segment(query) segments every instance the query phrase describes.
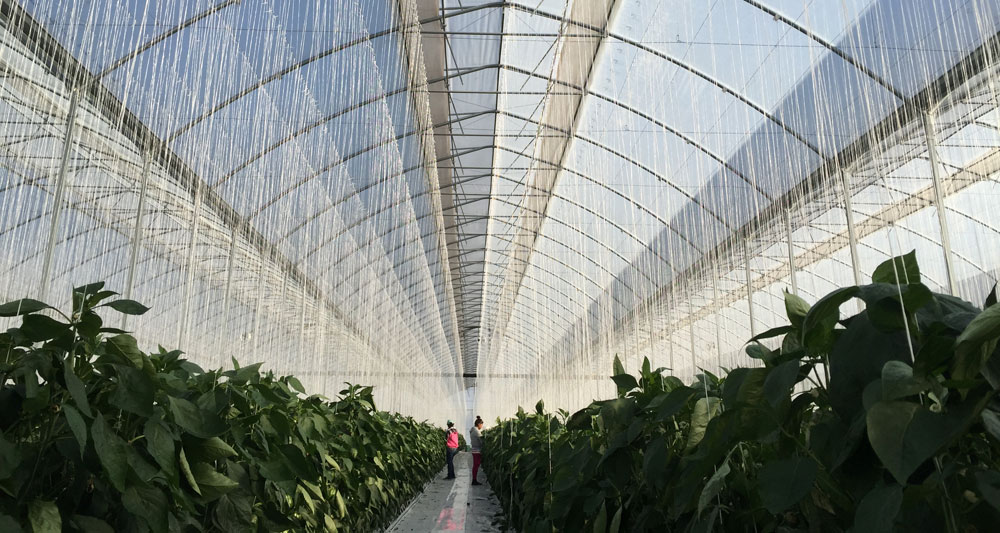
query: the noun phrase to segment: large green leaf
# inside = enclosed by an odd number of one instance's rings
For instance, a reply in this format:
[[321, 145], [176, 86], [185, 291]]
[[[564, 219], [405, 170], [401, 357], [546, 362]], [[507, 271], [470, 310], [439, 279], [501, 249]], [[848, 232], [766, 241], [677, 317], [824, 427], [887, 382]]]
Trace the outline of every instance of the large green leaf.
[[598, 513], [593, 522], [593, 533], [606, 533], [607, 529], [607, 507], [606, 502], [602, 499]]
[[22, 299], [13, 301], [0, 305], [0, 317], [11, 317], [35, 313], [52, 307], [37, 300], [29, 299]]
[[119, 299], [105, 304], [106, 306], [111, 308], [124, 314], [137, 316], [142, 315], [147, 312], [149, 308], [135, 301], [126, 299]]
[[705, 434], [708, 425], [712, 418], [718, 414], [721, 409], [721, 399], [714, 397], [704, 397], [698, 399], [694, 406], [691, 418], [688, 439], [686, 445], [686, 450], [691, 450], [701, 441]]
[[978, 470], [974, 475], [976, 486], [983, 499], [997, 511], [1000, 511], [1000, 472], [993, 470]]
[[223, 459], [237, 455], [237, 451], [224, 441], [217, 437], [213, 437], [206, 439], [192, 439], [186, 440], [184, 445], [188, 456], [191, 460], [196, 461], [210, 462], [219, 459]]
[[167, 515], [169, 507], [169, 500], [164, 491], [154, 486], [131, 485], [122, 496], [122, 503], [127, 510], [146, 523], [154, 533], [159, 533], [168, 531]]
[[[655, 421], [664, 421], [674, 416], [682, 410], [689, 400], [695, 393], [694, 389], [685, 386], [681, 386], [672, 390], [668, 393], [659, 395], [649, 404], [648, 408], [652, 408], [655, 402]], [[661, 402], [657, 402], [660, 398], [664, 398]]]
[[6, 439], [2, 431], [0, 431], [0, 481], [9, 478], [15, 471], [21, 462], [22, 458], [21, 451], [18, 447]]
[[723, 404], [727, 409], [735, 407], [738, 400], [740, 390], [743, 384], [750, 376], [753, 370], [758, 370], [764, 372], [768, 371], [765, 369], [739, 368], [731, 369], [722, 385], [722, 396]]
[[801, 501], [812, 489], [818, 469], [816, 464], [812, 459], [801, 457], [793, 457], [785, 459], [774, 460], [765, 464], [759, 472], [757, 482], [758, 491], [764, 506], [770, 513], [775, 514], [781, 513]]
[[[268, 460], [262, 462], [259, 466], [259, 470], [262, 476], [267, 479], [274, 482], [281, 482], [290, 481], [296, 479], [296, 475], [291, 470], [283, 458], [276, 454], [271, 456]], [[350, 459], [346, 457], [342, 459], [345, 465], [351, 464]]]
[[797, 328], [801, 327], [804, 319], [810, 308], [809, 304], [803, 299], [795, 294], [791, 293], [786, 290], [784, 293], [784, 302], [787, 316], [793, 327]]
[[238, 488], [238, 483], [224, 475], [216, 471], [214, 467], [205, 463], [194, 463], [191, 467], [192, 473], [204, 497], [209, 500], [213, 500], [221, 496]]
[[72, 523], [83, 533], [115, 533], [115, 530], [105, 521], [95, 517], [76, 514], [71, 519]]
[[85, 385], [76, 374], [70, 362], [66, 361], [63, 366], [63, 373], [67, 389], [70, 393], [75, 403], [82, 413], [89, 417], [93, 416], [90, 409], [89, 402]]
[[188, 484], [195, 493], [202, 495], [201, 490], [195, 477], [193, 471], [185, 453], [185, 450], [181, 446], [178, 458], [178, 463], [180, 467], [180, 470]]
[[877, 266], [872, 275], [872, 283], [900, 284], [914, 284], [920, 282], [920, 270], [916, 258], [915, 251], [911, 251], [905, 255], [894, 257], [884, 262]]
[[887, 361], [883, 367], [881, 376], [882, 394], [882, 400], [894, 400], [918, 394], [930, 388], [931, 384], [928, 380], [914, 376], [913, 369], [905, 363], [900, 361]]
[[725, 479], [729, 474], [731, 470], [727, 460], [721, 467], [717, 468], [715, 472], [706, 484], [699, 497], [697, 511], [699, 516], [715, 497], [721, 492], [725, 485]]
[[122, 410], [146, 417], [153, 415], [153, 403], [156, 387], [153, 381], [141, 370], [130, 366], [120, 365], [114, 365], [117, 372], [117, 384], [110, 399], [111, 403]]
[[178, 470], [177, 466], [178, 462], [175, 456], [175, 441], [167, 428], [158, 420], [148, 420], [144, 427], [147, 450], [166, 475], [168, 480], [174, 483], [178, 483]]
[[610, 533], [619, 533], [621, 525], [622, 517], [623, 507], [619, 506], [610, 523], [608, 531]]
[[749, 342], [752, 343], [767, 339], [785, 335], [796, 330], [796, 328], [788, 325], [772, 328], [751, 338]]
[[971, 397], [967, 400], [950, 408], [948, 413], [935, 413], [925, 407], [913, 402], [897, 401], [881, 401], [871, 406], [867, 413], [867, 429], [870, 443], [881, 461], [899, 483], [905, 484], [912, 473], [922, 464], [938, 453], [940, 449], [970, 425], [979, 415], [989, 396]]
[[647, 480], [657, 486], [662, 486], [665, 481], [664, 476], [669, 457], [669, 453], [665, 438], [661, 436], [652, 440], [646, 448], [643, 459], [643, 472]]
[[796, 358], [785, 362], [770, 370], [763, 384], [762, 393], [764, 398], [772, 407], [776, 407], [782, 402], [788, 400], [791, 389], [799, 380], [799, 372], [800, 362]]
[[633, 411], [635, 405], [632, 400], [620, 398], [606, 402], [601, 406], [599, 415], [606, 429], [615, 428], [626, 428], [631, 422]]
[[221, 496], [217, 502], [213, 514], [213, 521], [218, 528], [223, 531], [253, 531], [252, 514], [253, 510], [251, 501], [246, 497], [238, 493], [230, 493]]
[[143, 369], [143, 355], [137, 344], [136, 340], [133, 336], [123, 334], [114, 336], [107, 339], [107, 344], [108, 352], [124, 358], [134, 366], [139, 369]]
[[278, 447], [280, 449], [281, 455], [285, 457], [286, 463], [294, 474], [299, 478], [307, 480], [315, 480], [318, 476], [318, 472], [316, 464], [311, 458], [307, 458], [299, 447], [292, 444], [285, 444]]
[[903, 330], [907, 327], [914, 329], [917, 323], [913, 316], [926, 306], [934, 301], [933, 293], [923, 284], [899, 285], [880, 283], [876, 283], [860, 287], [859, 297], [865, 302], [867, 315], [874, 325], [881, 331], [890, 331]]
[[833, 341], [832, 331], [840, 317], [840, 306], [844, 303], [860, 294], [860, 288], [855, 286], [837, 289], [822, 298], [811, 307], [802, 322], [801, 341], [803, 346], [815, 353], [825, 353]]
[[39, 342], [48, 341], [57, 338], [70, 331], [71, 325], [40, 314], [30, 314], [23, 317], [20, 331], [25, 337], [34, 342]]
[[78, 443], [81, 457], [83, 456], [88, 440], [87, 426], [85, 421], [77, 410], [72, 406], [67, 404], [62, 407], [62, 412], [70, 429]]
[[[81, 295], [79, 296], [90, 297], [96, 295], [105, 287], [106, 283], [104, 282], [95, 282], [73, 288], [74, 296]], [[114, 293], [109, 294], [113, 295]]]
[[893, 524], [898, 513], [903, 500], [903, 491], [901, 486], [895, 484], [887, 486], [879, 486], [868, 492], [857, 506], [852, 533], [890, 533], [895, 530]]
[[752, 358], [761, 360], [768, 365], [772, 364], [776, 356], [774, 352], [761, 344], [757, 342], [752, 342], [746, 346], [745, 351], [748, 356]]
[[62, 533], [62, 519], [58, 508], [54, 502], [45, 500], [37, 499], [32, 502], [29, 506], [28, 512], [29, 522], [34, 533]]
[[8, 533], [22, 533], [22, 529], [20, 525], [14, 518], [4, 514], [0, 513], [0, 531]]
[[728, 376], [724, 384], [723, 393], [724, 405], [728, 408], [744, 404], [757, 406], [763, 399], [763, 392], [765, 381], [773, 370], [766, 368], [755, 368], [751, 369], [734, 369], [734, 380], [731, 384]]
[[618, 355], [616, 354], [613, 361], [613, 371], [612, 375], [619, 375], [626, 374], [626, 371]]
[[865, 387], [874, 380], [881, 378], [882, 370], [886, 363], [893, 360], [907, 360], [909, 356], [909, 347], [905, 334], [901, 332], [887, 333], [877, 330], [867, 318], [866, 313], [862, 313], [851, 320], [847, 328], [834, 345], [830, 355], [830, 382], [828, 386], [830, 403], [836, 412], [845, 420], [852, 420], [863, 408], [862, 398]]
[[981, 414], [983, 424], [988, 433], [998, 442], [1000, 442], [1000, 413], [997, 412], [990, 409], [984, 409]]
[[91, 430], [94, 446], [106, 474], [113, 486], [120, 492], [124, 492], [126, 477], [129, 469], [127, 455], [128, 451], [126, 442], [121, 439], [105, 421], [103, 414], [98, 413], [92, 425]]
[[291, 388], [300, 393], [305, 393], [305, 390], [302, 384], [298, 379], [293, 376], [289, 376], [285, 379], [287, 379], [288, 384]]
[[169, 407], [175, 423], [196, 437], [208, 438], [220, 435], [226, 431], [226, 424], [215, 414], [200, 408], [192, 402], [181, 398], [171, 397], [169, 401]]
[[931, 334], [925, 338], [923, 343], [915, 356], [914, 360], [913, 369], [915, 373], [921, 376], [927, 376], [936, 374], [948, 367], [954, 358], [954, 349], [955, 337], [947, 334]]
[[1000, 338], [1000, 306], [995, 305], [988, 308], [973, 319], [957, 338], [955, 345], [955, 358], [953, 364], [953, 379], [960, 380], [975, 379], [983, 367], [992, 355], [998, 338]]
[[628, 392], [635, 389], [639, 386], [635, 377], [629, 374], [619, 374], [612, 377], [612, 380], [615, 382], [619, 396], [623, 397]]
[[250, 382], [255, 382], [259, 381], [260, 373], [260, 368], [263, 364], [263, 362], [245, 366], [238, 369], [231, 374], [230, 382], [237, 385], [241, 385]]
[[567, 429], [576, 430], [586, 429], [590, 427], [592, 422], [593, 417], [598, 413], [593, 407], [588, 407], [578, 411], [568, 418], [566, 425]]

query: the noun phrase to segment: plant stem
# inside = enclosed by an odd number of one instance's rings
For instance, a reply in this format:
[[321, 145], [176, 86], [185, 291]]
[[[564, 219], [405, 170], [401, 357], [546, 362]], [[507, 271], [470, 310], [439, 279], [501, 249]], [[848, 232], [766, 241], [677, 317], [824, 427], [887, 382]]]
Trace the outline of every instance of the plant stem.
[[33, 466], [32, 473], [27, 484], [20, 493], [18, 499], [19, 506], [23, 506], [25, 504], [24, 499], [30, 493], [30, 489], [36, 479], [38, 468], [49, 444], [53, 430], [58, 420], [58, 416], [53, 416], [52, 421], [48, 428], [41, 444]]

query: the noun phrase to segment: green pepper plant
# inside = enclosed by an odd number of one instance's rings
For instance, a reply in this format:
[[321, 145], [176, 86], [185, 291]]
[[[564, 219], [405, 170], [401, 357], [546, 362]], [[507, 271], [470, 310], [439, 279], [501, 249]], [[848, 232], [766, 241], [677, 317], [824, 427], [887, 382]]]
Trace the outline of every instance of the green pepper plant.
[[0, 531], [162, 532], [171, 531], [370, 531], [385, 527], [444, 465], [440, 429], [404, 416], [376, 410], [371, 387], [348, 385], [333, 402], [319, 395], [307, 396], [297, 378], [260, 371], [261, 363], [207, 372], [175, 351], [143, 352], [128, 333], [105, 325], [99, 312], [106, 309], [137, 316], [149, 310], [95, 283], [73, 289], [73, 309], [68, 316], [37, 300], [25, 299], [0, 305], [0, 317], [20, 317], [20, 325], [0, 334]]
[[[493, 485], [511, 526], [525, 532], [576, 531], [612, 532], [667, 531], [851, 531], [855, 532], [932, 531], [952, 532], [993, 531], [1000, 522], [1000, 374], [1000, 310], [994, 290], [981, 309], [958, 298], [933, 292], [923, 285], [914, 253], [890, 259], [875, 269], [871, 284], [837, 289], [812, 305], [786, 291], [785, 306], [789, 323], [754, 337], [745, 351], [761, 365], [724, 371], [720, 377], [703, 370], [689, 385], [644, 361], [638, 376], [628, 375], [616, 356], [613, 371], [618, 397], [593, 403], [574, 414], [546, 412], [541, 401], [530, 415], [523, 410], [486, 432], [484, 447]], [[864, 302], [864, 311], [842, 319], [842, 306], [854, 298]]]

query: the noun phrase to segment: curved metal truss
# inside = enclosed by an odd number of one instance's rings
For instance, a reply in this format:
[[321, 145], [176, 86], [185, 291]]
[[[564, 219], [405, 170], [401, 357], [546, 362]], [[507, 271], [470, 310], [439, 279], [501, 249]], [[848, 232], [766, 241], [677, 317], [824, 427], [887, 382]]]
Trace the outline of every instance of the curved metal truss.
[[[766, 323], [776, 307], [773, 287], [786, 281], [806, 295], [841, 281], [818, 264], [859, 279], [862, 258], [883, 252], [866, 240], [933, 211], [939, 234], [900, 228], [901, 240], [944, 250], [946, 270], [927, 275], [931, 281], [959, 293], [956, 268], [985, 273], [987, 265], [968, 249], [952, 248], [947, 225], [976, 223], [977, 231], [996, 236], [1000, 221], [975, 220], [966, 209], [943, 205], [997, 176], [996, 147], [960, 164], [941, 156], [946, 141], [977, 125], [1000, 130], [983, 118], [995, 109], [1000, 9], [944, 1], [941, 10], [955, 13], [953, 28], [929, 24], [926, 31], [952, 32], [958, 51], [942, 61], [917, 46], [922, 35], [899, 44], [924, 55], [928, 72], [901, 74], [889, 60], [873, 61], [865, 25], [899, 0], [871, 0], [834, 30], [763, 0], [733, 0], [747, 24], [776, 26], [774, 42], [675, 42], [648, 39], [645, 27], [670, 21], [624, 19], [631, 1], [336, 0], [349, 16], [337, 36], [288, 54], [295, 39], [272, 28], [302, 22], [271, 12], [265, 22], [240, 0], [217, 0], [154, 29], [143, 27], [131, 45], [112, 47], [101, 59], [49, 18], [35, 15], [43, 4], [0, 0], [0, 243], [50, 233], [45, 245], [22, 251], [8, 263], [8, 272], [36, 272], [46, 290], [51, 280], [69, 280], [77, 268], [106, 272], [127, 286], [178, 303], [150, 318], [150, 325], [173, 321], [166, 335], [179, 343], [208, 334], [207, 325], [220, 322], [257, 353], [269, 346], [260, 336], [269, 328], [304, 353], [312, 343], [394, 358], [388, 370], [362, 366], [351, 371], [442, 373], [451, 394], [462, 395], [463, 377], [508, 373], [533, 361], [565, 361], [581, 345], [596, 354], [618, 347], [630, 354], [689, 345], [692, 370], [697, 343], [712, 343], [720, 365], [727, 356], [720, 325], [736, 315], [751, 331]], [[175, 60], [196, 44], [177, 44], [213, 25], [237, 34], [265, 24], [270, 39], [251, 73], [158, 111], [141, 100], [163, 98], [142, 75], [183, 76], [172, 68], [213, 68], [203, 57]], [[784, 75], [754, 55], [761, 76], [785, 77], [773, 102], [715, 68], [719, 47], [756, 44], [777, 55], [808, 49], [809, 65]], [[832, 73], [858, 77], [865, 110], [842, 110], [858, 122], [849, 139], [830, 141], [841, 110], [818, 108], [835, 88], [850, 91], [822, 78]], [[700, 125], [696, 101], [689, 115], [644, 101], [688, 90], [711, 105], [719, 121], [739, 115], [735, 141], [718, 140], [719, 124]], [[642, 62], [664, 79], [663, 95], [635, 95], [606, 79], [640, 73], [614, 63], [621, 58]], [[322, 93], [307, 77], [357, 76], [362, 88], [326, 102], [295, 98], [296, 91]], [[278, 125], [243, 128], [229, 115], [261, 111], [268, 101], [279, 120], [291, 107], [312, 107]], [[931, 168], [920, 187], [895, 184], [903, 160]], [[231, 134], [232, 154], [197, 154], [199, 143], [214, 148], [213, 135]], [[356, 53], [365, 74], [339, 71], [338, 60]], [[702, 54], [677, 53], [676, 43], [704, 46]], [[842, 202], [844, 225], [823, 222]], [[932, 8], [913, 7], [909, 16], [937, 17]], [[699, 6], [708, 22], [725, 7]], [[634, 140], [644, 133], [661, 144], [653, 149]]]

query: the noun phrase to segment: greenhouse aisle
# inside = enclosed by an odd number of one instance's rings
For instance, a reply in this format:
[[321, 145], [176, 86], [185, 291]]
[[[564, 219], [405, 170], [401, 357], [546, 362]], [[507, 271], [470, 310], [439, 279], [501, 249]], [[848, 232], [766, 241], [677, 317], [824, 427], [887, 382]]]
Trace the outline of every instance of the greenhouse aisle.
[[445, 470], [425, 487], [424, 491], [388, 530], [390, 532], [421, 532], [444, 531], [490, 532], [499, 532], [500, 506], [482, 470], [479, 476], [483, 486], [470, 486], [472, 457], [470, 453], [461, 453], [455, 458], [456, 480], [445, 480]]

